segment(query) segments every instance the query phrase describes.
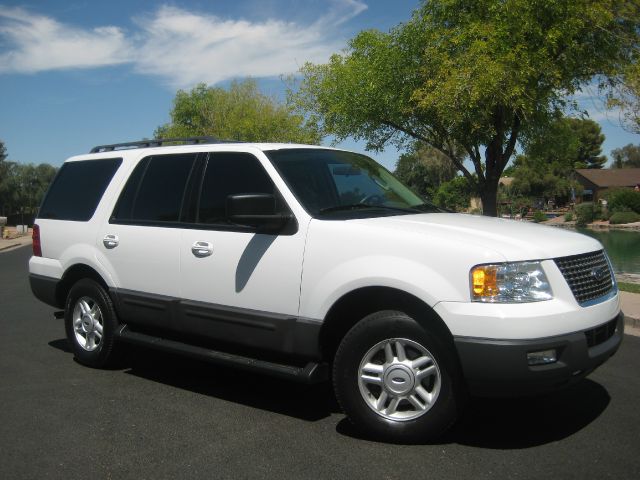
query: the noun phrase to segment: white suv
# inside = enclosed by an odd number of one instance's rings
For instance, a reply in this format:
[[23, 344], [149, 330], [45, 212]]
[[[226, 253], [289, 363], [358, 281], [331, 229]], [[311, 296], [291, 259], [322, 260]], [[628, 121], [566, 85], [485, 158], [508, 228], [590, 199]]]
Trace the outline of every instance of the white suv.
[[617, 351], [623, 336], [623, 319], [612, 269], [602, 246], [594, 239], [564, 230], [513, 221], [444, 212], [420, 198], [369, 157], [345, 151], [304, 145], [228, 143], [195, 137], [184, 142], [157, 140], [95, 147], [90, 154], [75, 156], [65, 161], [44, 199], [34, 231], [34, 255], [29, 262], [31, 288], [38, 299], [63, 310], [66, 332], [77, 360], [91, 367], [102, 367], [112, 360], [120, 342], [136, 343], [309, 383], [332, 378], [338, 400], [352, 422], [371, 436], [405, 442], [435, 438], [453, 423], [467, 393], [482, 395], [516, 395], [555, 389], [584, 377]]

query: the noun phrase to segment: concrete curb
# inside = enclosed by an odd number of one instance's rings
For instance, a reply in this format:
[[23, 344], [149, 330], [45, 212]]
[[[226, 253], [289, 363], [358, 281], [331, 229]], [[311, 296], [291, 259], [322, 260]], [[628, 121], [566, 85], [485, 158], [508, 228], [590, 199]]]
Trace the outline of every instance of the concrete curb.
[[640, 329], [640, 319], [636, 318], [630, 317], [625, 314], [625, 327], [627, 327], [635, 329]]
[[29, 245], [31, 244], [32, 240], [31, 236], [26, 235], [24, 236], [12, 239], [0, 239], [0, 252], [6, 251], [11, 249]]

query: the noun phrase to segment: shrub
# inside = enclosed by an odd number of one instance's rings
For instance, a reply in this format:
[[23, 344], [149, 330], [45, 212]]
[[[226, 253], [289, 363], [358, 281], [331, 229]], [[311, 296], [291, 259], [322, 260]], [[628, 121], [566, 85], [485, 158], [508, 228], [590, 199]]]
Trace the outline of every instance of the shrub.
[[544, 221], [548, 219], [547, 218], [545, 214], [541, 211], [537, 210], [538, 211], [535, 211], [533, 216], [533, 220], [535, 223], [539, 223]]
[[597, 206], [594, 206], [594, 219], [597, 220], [608, 220], [610, 215], [610, 214], [607, 208], [603, 208], [599, 203]]
[[610, 224], [623, 224], [636, 222], [640, 222], [640, 214], [630, 211], [626, 211], [622, 212], [616, 212], [611, 215], [610, 220]]
[[594, 221], [594, 208], [593, 203], [589, 202], [585, 202], [576, 206], [575, 210], [576, 212], [576, 224], [579, 226], [583, 226]]
[[611, 212], [616, 212], [631, 211], [640, 214], [640, 193], [630, 189], [618, 189], [609, 193], [608, 198], [608, 207]]
[[569, 212], [564, 215], [564, 219], [566, 222], [570, 222], [573, 221], [573, 214], [570, 212]]

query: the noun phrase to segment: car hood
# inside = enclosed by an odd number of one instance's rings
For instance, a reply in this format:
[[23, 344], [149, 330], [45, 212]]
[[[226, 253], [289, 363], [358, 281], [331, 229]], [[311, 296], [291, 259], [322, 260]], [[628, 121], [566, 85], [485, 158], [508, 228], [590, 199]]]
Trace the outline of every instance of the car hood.
[[509, 261], [549, 259], [589, 252], [602, 249], [602, 245], [596, 239], [565, 229], [526, 222], [465, 214], [445, 213], [428, 213], [422, 214], [361, 219], [353, 221], [367, 223], [378, 228], [391, 229], [402, 235], [416, 234], [427, 235], [433, 239], [438, 238], [442, 241], [465, 243], [474, 248], [481, 247], [494, 251]]

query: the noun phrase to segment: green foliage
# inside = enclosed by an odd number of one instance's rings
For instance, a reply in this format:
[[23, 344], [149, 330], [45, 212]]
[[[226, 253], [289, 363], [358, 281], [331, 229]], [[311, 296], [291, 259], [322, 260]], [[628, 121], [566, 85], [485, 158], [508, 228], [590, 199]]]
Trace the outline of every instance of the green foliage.
[[21, 164], [14, 162], [6, 161], [7, 156], [4, 144], [0, 141], [0, 214], [4, 216], [14, 213], [34, 213], [40, 204], [45, 193], [56, 172], [53, 166], [46, 164], [35, 165], [31, 164]]
[[[290, 101], [319, 121], [324, 132], [335, 135], [338, 140], [351, 136], [366, 140], [371, 149], [382, 149], [388, 142], [403, 146], [407, 140], [421, 140], [446, 154], [481, 195], [486, 215], [495, 215], [498, 181], [520, 138], [546, 124], [567, 106], [566, 98], [598, 75], [604, 78], [617, 74], [627, 65], [635, 45], [637, 17], [621, 17], [627, 3], [622, 0], [551, 0], [542, 2], [526, 0], [430, 0], [422, 3], [410, 20], [385, 33], [373, 30], [363, 31], [351, 41], [346, 51], [332, 56], [326, 65], [306, 64], [301, 71], [303, 78], [298, 92], [290, 92]], [[454, 145], [461, 145], [475, 172], [475, 178], [463, 163], [464, 158], [455, 151]]]
[[209, 135], [222, 139], [255, 142], [285, 142], [317, 144], [321, 141], [322, 136], [314, 124], [306, 121], [302, 115], [295, 114], [290, 107], [281, 104], [275, 99], [260, 93], [254, 80], [247, 79], [241, 82], [232, 82], [227, 90], [219, 87], [208, 87], [204, 84], [199, 84], [189, 92], [179, 90], [174, 99], [170, 123], [159, 127], [154, 133], [155, 138], [165, 138]]
[[569, 222], [573, 221], [573, 214], [570, 212], [569, 212], [565, 214], [564, 217], [565, 222]]
[[433, 196], [433, 200], [436, 205], [454, 211], [464, 211], [469, 208], [471, 195], [473, 191], [473, 186], [466, 177], [458, 176], [450, 181], [442, 183]]
[[401, 155], [396, 165], [395, 174], [399, 179], [419, 193], [425, 196], [432, 196], [442, 183], [450, 181], [456, 177], [456, 168], [448, 157], [441, 152], [429, 146], [417, 142], [408, 153]]
[[606, 156], [601, 155], [602, 151], [602, 145], [606, 136], [602, 133], [600, 125], [596, 122], [590, 119], [566, 118], [562, 120], [567, 124], [575, 139], [577, 148], [576, 155], [574, 162], [575, 165], [584, 165], [588, 168], [602, 168], [607, 160]]
[[613, 159], [613, 168], [640, 168], [640, 145], [629, 144], [625, 146], [611, 151]]
[[593, 203], [589, 202], [585, 202], [576, 206], [575, 210], [576, 214], [576, 226], [584, 226], [588, 224], [593, 222], [595, 216]]
[[[636, 55], [635, 63], [630, 64], [614, 85], [608, 97], [608, 103], [610, 107], [622, 109], [622, 115], [621, 122], [625, 128], [634, 133], [640, 133], [640, 64]], [[632, 4], [635, 2], [628, 2]]]
[[605, 209], [603, 209], [600, 203], [596, 203], [593, 208], [594, 212], [594, 220], [608, 220], [609, 218], [609, 211]]
[[535, 211], [533, 216], [533, 220], [535, 223], [539, 223], [547, 220], [547, 218], [544, 212], [538, 210], [536, 211]]
[[571, 197], [571, 191], [581, 188], [577, 182], [571, 179], [574, 168], [601, 168], [607, 157], [599, 156], [604, 138], [599, 125], [591, 120], [565, 117], [559, 117], [546, 126], [531, 133], [524, 143], [525, 155], [519, 155], [514, 162], [512, 172], [514, 179], [511, 188], [512, 192], [517, 195], [556, 200], [560, 204], [568, 202]]
[[632, 211], [640, 214], [640, 192], [629, 189], [616, 189], [609, 192], [607, 196], [609, 210], [613, 212]]
[[560, 204], [568, 202], [571, 198], [571, 191], [579, 187], [570, 175], [573, 170], [570, 166], [563, 162], [519, 155], [514, 163], [513, 175], [514, 179], [509, 189], [512, 196], [520, 197], [541, 198], [545, 200], [553, 199]]
[[4, 142], [0, 141], [0, 215], [6, 214], [6, 205], [9, 199], [10, 193], [10, 173], [13, 167], [13, 162], [7, 162], [7, 151]]
[[626, 292], [636, 293], [640, 294], [640, 284], [633, 283], [619, 282], [617, 284], [619, 289], [622, 291], [628, 291]]
[[609, 220], [611, 224], [624, 224], [636, 222], [640, 222], [640, 214], [632, 211], [620, 211], [612, 214]]

